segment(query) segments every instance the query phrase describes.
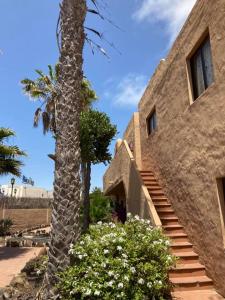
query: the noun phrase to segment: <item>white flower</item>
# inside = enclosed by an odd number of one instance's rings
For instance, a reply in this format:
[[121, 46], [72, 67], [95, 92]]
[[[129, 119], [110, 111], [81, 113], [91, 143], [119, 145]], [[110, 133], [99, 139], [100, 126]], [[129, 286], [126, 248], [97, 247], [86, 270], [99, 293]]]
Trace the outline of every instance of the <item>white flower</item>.
[[106, 284], [111, 287], [112, 287], [112, 286], [114, 283], [114, 281], [112, 280]]
[[158, 282], [159, 285], [162, 285], [162, 281], [160, 279]]
[[84, 245], [84, 241], [80, 241], [80, 245]]
[[133, 267], [130, 268], [130, 269], [133, 274], [136, 273], [136, 269]]
[[68, 252], [69, 255], [74, 254], [74, 251], [71, 247]]
[[118, 288], [122, 289], [123, 287], [123, 283], [119, 283], [118, 286]]
[[117, 250], [120, 251], [122, 250], [122, 247], [121, 246], [117, 246]]
[[122, 255], [124, 259], [125, 257], [125, 259], [129, 257], [127, 255], [123, 253]]
[[135, 215], [134, 219], [136, 220], [140, 220], [139, 216], [137, 215]]
[[102, 221], [100, 221], [96, 223], [99, 225], [102, 225]]
[[106, 268], [106, 264], [104, 263], [103, 262], [101, 266], [104, 268]]
[[113, 271], [109, 271], [108, 274], [109, 276], [113, 276], [114, 274], [114, 272]]
[[100, 291], [96, 290], [94, 293], [94, 295], [99, 296], [100, 295]]
[[72, 248], [73, 248], [73, 244], [71, 243], [69, 247]]
[[127, 214], [127, 218], [131, 218], [132, 216], [132, 215], [129, 211]]
[[168, 240], [166, 240], [165, 243], [167, 246], [170, 246], [170, 241]]
[[104, 254], [108, 254], [109, 252], [108, 248], [107, 250], [106, 248], [104, 251]]
[[78, 255], [78, 257], [80, 260], [84, 257], [82, 255]]
[[42, 274], [41, 273], [41, 270], [39, 270], [35, 273], [38, 275]]
[[92, 290], [88, 289], [85, 291], [85, 295], [88, 295], [86, 296], [91, 295], [91, 291]]
[[128, 276], [124, 276], [124, 280], [129, 281], [129, 277]]
[[147, 285], [148, 288], [151, 288], [152, 287], [152, 283], [150, 282], [148, 282]]
[[143, 285], [144, 283], [144, 279], [140, 278], [138, 281], [139, 284]]

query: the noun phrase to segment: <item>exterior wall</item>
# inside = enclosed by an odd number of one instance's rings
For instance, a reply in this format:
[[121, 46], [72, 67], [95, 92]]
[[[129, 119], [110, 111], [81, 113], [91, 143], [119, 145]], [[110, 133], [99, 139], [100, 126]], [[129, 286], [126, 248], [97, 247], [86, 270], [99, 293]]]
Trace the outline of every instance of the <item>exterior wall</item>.
[[[139, 107], [141, 134], [141, 144], [143, 169], [154, 168], [178, 216], [206, 267], [209, 274], [213, 279], [218, 290], [221, 294], [225, 295], [225, 248], [222, 231], [216, 179], [225, 176], [225, 53], [225, 6], [224, 0], [199, 0], [195, 6], [166, 60], [162, 61], [145, 92], [140, 102]], [[192, 104], [190, 97], [190, 85], [188, 81], [186, 60], [207, 29], [209, 30], [211, 45], [215, 78], [215, 82]], [[157, 114], [158, 128], [154, 134], [147, 136], [146, 119], [155, 105]]]
[[31, 228], [40, 225], [49, 225], [51, 220], [51, 211], [50, 207], [51, 203], [49, 199], [37, 198], [19, 198], [17, 199], [13, 198], [9, 198], [0, 198], [0, 219], [10, 218], [13, 222], [12, 230], [15, 231]]
[[126, 210], [134, 215], [137, 214], [143, 218], [151, 219], [152, 224], [156, 226], [162, 226], [158, 216], [148, 192], [143, 183], [135, 161], [133, 156], [126, 141], [123, 141], [115, 156], [106, 172], [104, 176], [104, 190], [105, 194], [115, 196], [126, 200]]
[[[14, 231], [18, 231], [31, 228], [36, 226], [43, 225], [50, 225], [51, 214], [51, 210], [49, 209], [6, 209], [4, 213], [4, 218], [9, 218], [11, 219], [13, 223], [12, 230]], [[0, 208], [0, 218], [2, 218], [3, 212], [2, 208], [1, 210]]]

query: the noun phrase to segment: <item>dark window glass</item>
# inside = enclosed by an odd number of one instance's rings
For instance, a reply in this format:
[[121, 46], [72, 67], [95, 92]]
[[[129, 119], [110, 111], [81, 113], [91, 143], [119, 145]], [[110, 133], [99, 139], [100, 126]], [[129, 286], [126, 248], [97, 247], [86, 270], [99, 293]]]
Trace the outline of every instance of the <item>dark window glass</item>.
[[191, 58], [190, 61], [192, 77], [193, 87], [194, 96], [194, 100], [200, 96], [213, 82], [214, 81], [214, 77], [212, 59], [211, 49], [209, 37], [207, 37], [199, 48]]
[[147, 122], [148, 128], [148, 133], [150, 134], [156, 130], [157, 126], [157, 120], [156, 111], [154, 110], [148, 118]]

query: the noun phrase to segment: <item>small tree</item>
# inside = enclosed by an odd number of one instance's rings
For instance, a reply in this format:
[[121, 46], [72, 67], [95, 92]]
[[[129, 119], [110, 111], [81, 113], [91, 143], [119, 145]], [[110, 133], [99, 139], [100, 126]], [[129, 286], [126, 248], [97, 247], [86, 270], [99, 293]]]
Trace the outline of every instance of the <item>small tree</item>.
[[102, 163], [107, 164], [111, 159], [111, 155], [109, 151], [109, 146], [112, 140], [117, 133], [117, 129], [115, 125], [112, 125], [109, 118], [105, 113], [94, 110], [89, 110], [81, 113], [80, 124], [80, 132], [81, 154], [82, 162], [81, 169], [82, 167], [83, 195], [83, 203], [84, 207], [83, 214], [83, 230], [85, 231], [88, 229], [90, 221], [90, 201], [89, 194], [90, 190], [91, 174], [91, 164], [95, 164]]
[[92, 223], [96, 223], [100, 221], [102, 221], [106, 222], [111, 220], [113, 208], [112, 207], [110, 198], [104, 195], [104, 194], [100, 188], [95, 187], [91, 193], [90, 194], [90, 222]]

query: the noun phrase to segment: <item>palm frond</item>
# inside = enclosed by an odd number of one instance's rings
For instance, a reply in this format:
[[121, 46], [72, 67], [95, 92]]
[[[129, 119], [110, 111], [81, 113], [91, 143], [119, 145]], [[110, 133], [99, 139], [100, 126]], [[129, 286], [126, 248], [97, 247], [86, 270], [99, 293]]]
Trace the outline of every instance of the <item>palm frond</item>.
[[38, 127], [38, 124], [42, 113], [42, 109], [39, 107], [35, 112], [34, 116], [34, 120], [33, 125], [34, 127]]
[[50, 121], [51, 119], [49, 115], [45, 110], [42, 114], [43, 129], [43, 133], [45, 134], [49, 131], [50, 127]]
[[15, 136], [15, 132], [12, 130], [8, 128], [5, 128], [1, 127], [0, 130], [0, 143], [5, 139], [9, 138], [7, 137]]

